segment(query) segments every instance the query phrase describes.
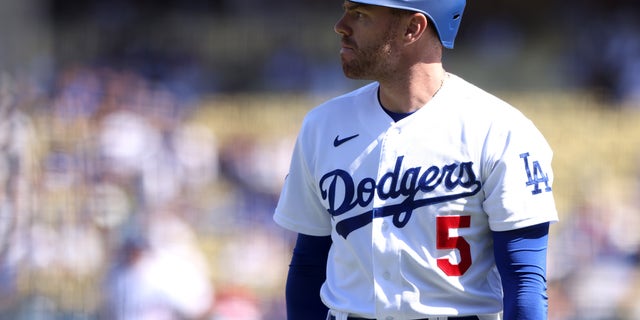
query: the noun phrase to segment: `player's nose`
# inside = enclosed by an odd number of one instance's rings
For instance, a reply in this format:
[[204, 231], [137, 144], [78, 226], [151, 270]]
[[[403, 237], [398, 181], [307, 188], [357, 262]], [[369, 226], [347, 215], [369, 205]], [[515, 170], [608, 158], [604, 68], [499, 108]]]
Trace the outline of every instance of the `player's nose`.
[[345, 36], [348, 35], [349, 31], [349, 29], [346, 23], [345, 19], [346, 15], [343, 15], [336, 23], [334, 26], [334, 30], [337, 34]]

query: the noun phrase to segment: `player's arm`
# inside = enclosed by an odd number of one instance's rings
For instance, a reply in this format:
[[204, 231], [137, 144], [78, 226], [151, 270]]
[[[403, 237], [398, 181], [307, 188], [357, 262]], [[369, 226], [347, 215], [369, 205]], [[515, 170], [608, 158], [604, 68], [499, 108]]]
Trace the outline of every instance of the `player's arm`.
[[289, 269], [286, 287], [286, 299], [287, 319], [292, 320], [325, 320], [328, 309], [322, 302], [319, 295], [320, 289], [326, 278], [326, 266], [328, 257], [328, 253], [332, 243], [331, 236], [311, 236], [302, 234], [298, 234]]
[[549, 222], [520, 229], [502, 232], [493, 232], [495, 260], [501, 277], [504, 293], [504, 319], [535, 320], [547, 319], [548, 302], [546, 282], [546, 265]]

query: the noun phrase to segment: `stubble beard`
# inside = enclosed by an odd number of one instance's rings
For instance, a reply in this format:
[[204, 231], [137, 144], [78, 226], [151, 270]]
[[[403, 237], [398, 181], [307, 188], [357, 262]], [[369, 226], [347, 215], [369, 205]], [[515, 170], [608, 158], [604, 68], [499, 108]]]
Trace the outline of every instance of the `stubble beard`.
[[386, 77], [392, 73], [392, 67], [394, 59], [393, 33], [390, 27], [380, 39], [380, 41], [366, 47], [354, 49], [356, 54], [351, 60], [342, 59], [342, 68], [345, 76], [351, 79], [368, 80], [378, 80]]

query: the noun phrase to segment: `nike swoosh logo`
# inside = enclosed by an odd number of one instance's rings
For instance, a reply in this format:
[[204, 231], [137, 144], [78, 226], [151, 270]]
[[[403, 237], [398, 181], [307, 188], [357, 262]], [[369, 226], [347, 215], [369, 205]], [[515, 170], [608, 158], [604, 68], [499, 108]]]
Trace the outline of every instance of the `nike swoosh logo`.
[[359, 136], [359, 134], [355, 134], [355, 135], [350, 136], [340, 139], [339, 135], [335, 137], [334, 141], [333, 142], [334, 147], [337, 147], [348, 141], [353, 139]]

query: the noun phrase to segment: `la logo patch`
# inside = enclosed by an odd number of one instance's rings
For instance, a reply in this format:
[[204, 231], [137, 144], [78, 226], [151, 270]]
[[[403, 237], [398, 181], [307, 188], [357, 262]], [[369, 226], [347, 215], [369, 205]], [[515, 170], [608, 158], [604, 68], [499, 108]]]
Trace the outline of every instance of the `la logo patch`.
[[[542, 189], [540, 187], [540, 183], [544, 183], [545, 187], [543, 191], [548, 192], [552, 191], [552, 189], [549, 185], [549, 179], [548, 175], [543, 171], [541, 166], [538, 161], [529, 161], [529, 152], [520, 154], [520, 158], [522, 158], [524, 162], [525, 172], [526, 170], [527, 179], [526, 186], [534, 186], [532, 193], [534, 195], [542, 193]], [[530, 169], [533, 168], [533, 171]]]

